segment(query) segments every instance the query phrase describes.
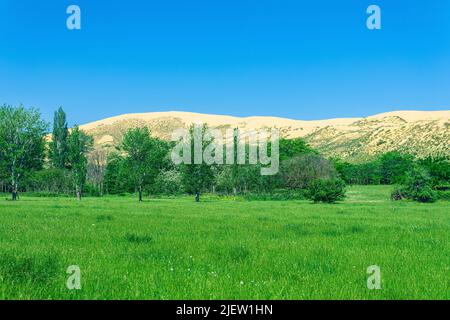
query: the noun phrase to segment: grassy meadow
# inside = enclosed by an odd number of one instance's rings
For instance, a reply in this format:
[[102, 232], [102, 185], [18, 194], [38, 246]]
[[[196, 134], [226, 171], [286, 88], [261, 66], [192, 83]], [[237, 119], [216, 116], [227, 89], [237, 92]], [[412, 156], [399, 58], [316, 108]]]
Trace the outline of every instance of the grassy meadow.
[[[346, 201], [336, 204], [313, 204], [307, 201], [249, 201], [206, 196], [200, 204], [187, 197], [172, 199], [147, 199], [142, 203], [131, 197], [84, 198], [80, 203], [71, 198], [39, 198], [22, 195], [18, 202], [6, 201], [7, 194], [0, 199], [0, 299], [450, 299], [450, 212], [448, 202], [424, 204], [405, 201], [393, 202], [389, 199], [391, 187], [379, 186], [361, 187], [350, 187]], [[366, 268], [371, 265], [377, 265], [381, 267], [382, 290], [368, 290]], [[66, 268], [71, 265], [78, 265], [81, 269], [81, 290], [68, 290]]]

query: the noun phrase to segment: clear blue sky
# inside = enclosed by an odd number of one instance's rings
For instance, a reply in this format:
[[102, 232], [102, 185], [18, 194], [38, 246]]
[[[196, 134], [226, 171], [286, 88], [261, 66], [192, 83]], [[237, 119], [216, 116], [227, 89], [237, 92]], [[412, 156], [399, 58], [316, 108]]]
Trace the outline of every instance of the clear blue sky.
[[[363, 116], [392, 110], [409, 109], [437, 110], [450, 108], [450, 0], [415, 1], [407, 0], [317, 0], [313, 1], [285, 0], [139, 0], [116, 1], [92, 0], [0, 0], [0, 103], [19, 104], [38, 107], [49, 121], [55, 109], [61, 105], [67, 111], [71, 124], [87, 122], [124, 113], [175, 110], [243, 116], [270, 115], [300, 119], [317, 119], [335, 117]], [[66, 27], [66, 7], [71, 4], [80, 5], [82, 12], [82, 31], [69, 31]], [[382, 8], [382, 30], [371, 31], [366, 28], [366, 7], [375, 3]]]

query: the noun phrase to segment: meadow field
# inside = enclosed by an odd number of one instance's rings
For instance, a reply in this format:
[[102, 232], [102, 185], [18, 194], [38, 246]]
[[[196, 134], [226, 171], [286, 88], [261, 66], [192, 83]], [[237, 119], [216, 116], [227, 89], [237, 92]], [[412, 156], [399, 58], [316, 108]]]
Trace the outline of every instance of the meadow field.
[[[195, 203], [191, 197], [168, 199], [147, 199], [141, 204], [133, 197], [84, 198], [81, 202], [71, 198], [41, 198], [22, 195], [18, 202], [7, 201], [8, 194], [0, 198], [0, 299], [450, 299], [450, 213], [448, 201], [426, 204], [404, 201], [392, 202], [389, 198], [391, 187], [377, 186], [349, 188], [347, 200], [336, 204], [313, 204], [308, 201], [254, 201], [206, 196], [201, 203]], [[367, 268], [370, 264], [381, 267], [381, 290], [367, 289]], [[77, 264], [81, 270], [81, 290], [68, 290], [66, 268]]]

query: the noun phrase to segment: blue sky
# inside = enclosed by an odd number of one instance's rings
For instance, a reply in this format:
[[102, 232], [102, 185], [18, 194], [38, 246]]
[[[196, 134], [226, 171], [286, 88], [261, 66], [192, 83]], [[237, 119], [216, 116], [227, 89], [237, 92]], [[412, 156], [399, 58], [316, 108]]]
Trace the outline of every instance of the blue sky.
[[[50, 120], [55, 109], [62, 105], [68, 114], [71, 124], [87, 122], [125, 113], [176, 110], [242, 116], [267, 115], [303, 119], [318, 119], [336, 117], [364, 116], [387, 111], [404, 109], [435, 110], [450, 109], [450, 2], [446, 0], [415, 1], [405, 0], [330, 0], [304, 1], [271, 0], [141, 0], [116, 1], [92, 0], [48, 0], [44, 1], [0, 0], [0, 103], [20, 104], [39, 108], [46, 119]], [[82, 12], [82, 30], [71, 31], [66, 28], [66, 7], [71, 4], [80, 5]], [[369, 31], [366, 27], [366, 8], [371, 4], [380, 5], [382, 12], [382, 30]]]

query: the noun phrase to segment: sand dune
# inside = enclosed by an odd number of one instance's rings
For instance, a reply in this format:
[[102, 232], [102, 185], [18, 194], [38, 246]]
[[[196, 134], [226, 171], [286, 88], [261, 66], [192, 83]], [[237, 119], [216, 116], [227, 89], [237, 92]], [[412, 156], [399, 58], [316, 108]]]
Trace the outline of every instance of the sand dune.
[[164, 139], [169, 139], [173, 130], [182, 127], [186, 127], [193, 123], [206, 123], [209, 127], [232, 128], [237, 127], [247, 130], [255, 130], [263, 128], [278, 128], [283, 136], [289, 138], [302, 137], [316, 149], [328, 156], [338, 156], [346, 159], [359, 161], [380, 153], [394, 150], [411, 153], [421, 156], [437, 154], [450, 154], [449, 144], [450, 140], [450, 109], [441, 111], [396, 111], [379, 114], [367, 117], [341, 118], [308, 121], [283, 118], [258, 116], [250, 117], [236, 117], [224, 115], [212, 115], [178, 111], [125, 114], [90, 123], [80, 126], [83, 130], [93, 135], [96, 147], [108, 149], [121, 142], [124, 132], [130, 128], [138, 126], [148, 126], [151, 130], [152, 134]]

